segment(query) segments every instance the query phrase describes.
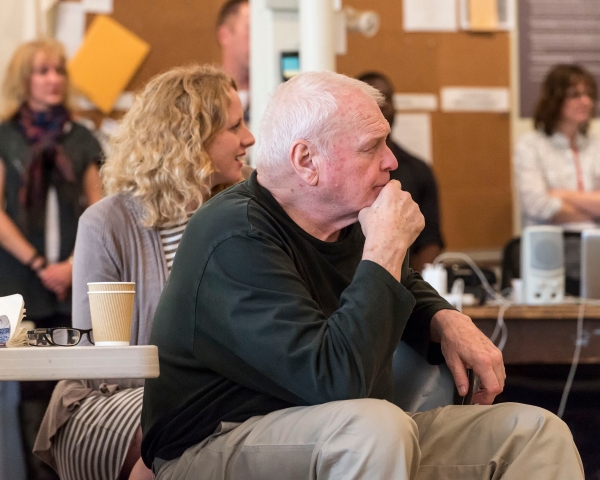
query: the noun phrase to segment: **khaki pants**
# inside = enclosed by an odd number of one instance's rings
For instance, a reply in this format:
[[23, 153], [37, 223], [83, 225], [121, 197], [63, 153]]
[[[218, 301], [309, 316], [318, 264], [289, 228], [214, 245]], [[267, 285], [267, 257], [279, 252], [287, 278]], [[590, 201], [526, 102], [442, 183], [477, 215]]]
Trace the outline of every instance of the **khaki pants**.
[[222, 423], [217, 432], [201, 443], [190, 448], [179, 458], [159, 465], [157, 480], [236, 479], [248, 480], [361, 479], [436, 480], [455, 479], [552, 480], [556, 479], [575, 480], [584, 478], [582, 464], [568, 427], [552, 413], [536, 407], [509, 403], [492, 406], [449, 406], [422, 413], [408, 414], [386, 401], [370, 399], [333, 402], [316, 406], [285, 409], [260, 417], [254, 417], [241, 424]]

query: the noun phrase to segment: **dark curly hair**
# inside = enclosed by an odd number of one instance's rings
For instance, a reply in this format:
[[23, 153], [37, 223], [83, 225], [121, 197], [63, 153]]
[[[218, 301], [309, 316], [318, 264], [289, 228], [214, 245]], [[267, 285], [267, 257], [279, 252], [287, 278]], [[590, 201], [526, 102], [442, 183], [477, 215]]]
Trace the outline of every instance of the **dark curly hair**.
[[[542, 85], [540, 97], [537, 103], [534, 113], [534, 122], [536, 129], [541, 129], [549, 136], [553, 134], [561, 118], [561, 111], [567, 96], [568, 89], [583, 82], [588, 90], [590, 96], [593, 103], [592, 117], [595, 111], [597, 96], [597, 87], [594, 77], [587, 71], [578, 65], [570, 64], [561, 64], [553, 67], [546, 77]], [[586, 122], [580, 126], [581, 133], [586, 134], [590, 123]]]

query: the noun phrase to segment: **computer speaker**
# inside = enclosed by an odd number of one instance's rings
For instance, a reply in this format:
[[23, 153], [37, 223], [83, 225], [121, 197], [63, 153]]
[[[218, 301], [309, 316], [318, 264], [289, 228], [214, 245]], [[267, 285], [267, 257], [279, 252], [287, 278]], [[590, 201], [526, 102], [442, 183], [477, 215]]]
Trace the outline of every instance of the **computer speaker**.
[[526, 304], [545, 304], [562, 303], [564, 299], [565, 281], [564, 254], [563, 228], [555, 226], [530, 226], [523, 230], [521, 238], [521, 277], [523, 281], [524, 300]]
[[580, 296], [584, 298], [593, 299], [600, 299], [600, 229], [587, 229], [582, 231], [581, 238], [580, 291]]

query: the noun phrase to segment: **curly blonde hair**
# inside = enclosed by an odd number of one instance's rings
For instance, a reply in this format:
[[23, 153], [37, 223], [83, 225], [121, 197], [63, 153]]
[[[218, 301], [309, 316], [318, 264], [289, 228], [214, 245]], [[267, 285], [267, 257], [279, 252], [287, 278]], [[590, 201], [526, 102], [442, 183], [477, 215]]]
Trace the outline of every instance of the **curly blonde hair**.
[[180, 223], [187, 218], [189, 207], [196, 208], [200, 206], [204, 195], [210, 195], [209, 177], [215, 170], [206, 149], [216, 134], [226, 126], [231, 89], [237, 90], [234, 80], [218, 68], [211, 66], [190, 65], [173, 69], [154, 77], [136, 97], [134, 103], [122, 120], [120, 127], [111, 140], [112, 152], [101, 170], [106, 194], [128, 192], [138, 199], [145, 212], [142, 224], [148, 228], [158, 227]]
[[[58, 58], [63, 67], [66, 63], [66, 54], [64, 46], [58, 41], [50, 38], [46, 38], [28, 42], [21, 45], [16, 49], [9, 63], [2, 86], [2, 92], [5, 103], [4, 110], [0, 116], [0, 120], [4, 121], [12, 118], [24, 103], [28, 101], [30, 92], [30, 81], [33, 70], [34, 59], [37, 53], [41, 51], [51, 58]], [[66, 85], [65, 97], [62, 102], [65, 106], [69, 104], [69, 79], [68, 74], [65, 69]]]

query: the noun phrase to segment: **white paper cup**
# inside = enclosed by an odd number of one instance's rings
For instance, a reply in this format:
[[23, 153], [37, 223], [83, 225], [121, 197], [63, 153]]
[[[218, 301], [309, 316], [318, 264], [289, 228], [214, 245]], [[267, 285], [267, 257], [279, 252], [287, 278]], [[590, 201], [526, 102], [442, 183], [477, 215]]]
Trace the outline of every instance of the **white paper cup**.
[[88, 291], [135, 291], [135, 282], [88, 282]]
[[96, 346], [125, 346], [130, 344], [131, 327], [134, 304], [135, 291], [89, 291], [88, 295], [90, 306], [91, 317], [94, 340]]

